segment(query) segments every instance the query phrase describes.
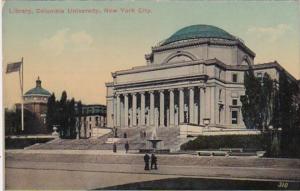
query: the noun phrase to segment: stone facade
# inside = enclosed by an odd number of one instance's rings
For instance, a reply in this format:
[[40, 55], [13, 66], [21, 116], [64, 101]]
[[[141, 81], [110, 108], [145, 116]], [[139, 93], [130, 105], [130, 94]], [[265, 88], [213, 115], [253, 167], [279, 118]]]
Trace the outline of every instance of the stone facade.
[[[25, 132], [28, 133], [48, 133], [46, 127], [46, 121], [47, 105], [48, 99], [51, 95], [48, 91], [43, 88], [41, 84], [42, 82], [39, 77], [36, 81], [36, 87], [29, 90], [25, 93], [23, 97], [24, 101], [24, 110], [31, 113], [34, 116], [28, 121], [26, 121], [25, 126]], [[17, 104], [17, 108], [21, 108], [21, 104]]]
[[[254, 64], [255, 53], [246, 46], [243, 41], [231, 35], [230, 40], [223, 35], [219, 35], [222, 32], [228, 33], [214, 26], [205, 26], [205, 36], [201, 31], [204, 27], [201, 25], [186, 27], [190, 29], [181, 29], [180, 40], [171, 41], [170, 43], [162, 43], [152, 48], [152, 52], [145, 56], [147, 64], [144, 66], [135, 67], [131, 69], [119, 71], [112, 73], [113, 82], [106, 83], [107, 91], [107, 126], [124, 128], [131, 127], [175, 127], [183, 123], [187, 123], [199, 126], [204, 126], [204, 119], [209, 119], [209, 127], [226, 128], [234, 128], [241, 129], [245, 128], [241, 112], [241, 105], [240, 98], [244, 93], [244, 87], [243, 82], [244, 72], [248, 69], [250, 65], [254, 68], [256, 75], [262, 75], [266, 72], [274, 79], [279, 79], [279, 72], [284, 69], [276, 62], [260, 64]], [[182, 32], [186, 32], [187, 36], [182, 36]], [[168, 39], [175, 37], [178, 32]], [[211, 32], [216, 35], [209, 35]]]
[[98, 131], [95, 129], [106, 127], [106, 107], [103, 105], [83, 105], [82, 108], [82, 115], [79, 117], [77, 117], [77, 123], [78, 123], [80, 119], [80, 133], [79, 137], [82, 138], [89, 138], [93, 136], [98, 133], [93, 133]]

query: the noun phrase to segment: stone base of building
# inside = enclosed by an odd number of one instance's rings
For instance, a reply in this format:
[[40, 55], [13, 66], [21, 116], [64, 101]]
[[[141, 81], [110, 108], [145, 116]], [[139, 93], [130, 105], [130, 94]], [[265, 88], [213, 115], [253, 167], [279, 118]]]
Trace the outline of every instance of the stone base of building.
[[201, 135], [204, 136], [226, 135], [250, 135], [258, 134], [262, 133], [258, 130], [254, 130], [242, 128], [224, 128], [217, 126], [199, 126], [187, 124], [181, 124], [180, 126], [179, 124], [180, 132], [180, 137], [197, 136]]

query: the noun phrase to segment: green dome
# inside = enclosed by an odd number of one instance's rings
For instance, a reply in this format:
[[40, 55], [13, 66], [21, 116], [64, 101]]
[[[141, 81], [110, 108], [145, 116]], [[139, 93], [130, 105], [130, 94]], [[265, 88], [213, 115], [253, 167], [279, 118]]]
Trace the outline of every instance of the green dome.
[[186, 27], [179, 30], [161, 44], [164, 45], [174, 42], [178, 41], [191, 39], [206, 38], [217, 38], [222, 39], [235, 40], [236, 38], [232, 35], [222, 29], [219, 28], [214, 26], [208, 25], [193, 25]]
[[36, 87], [31, 89], [25, 93], [25, 96], [40, 95], [46, 96], [50, 96], [51, 95], [48, 91], [41, 87], [41, 80], [38, 78], [36, 81]]
[[40, 87], [36, 87], [32, 89], [31, 89], [25, 93], [26, 96], [33, 95], [41, 95], [50, 96], [51, 94], [46, 90]]

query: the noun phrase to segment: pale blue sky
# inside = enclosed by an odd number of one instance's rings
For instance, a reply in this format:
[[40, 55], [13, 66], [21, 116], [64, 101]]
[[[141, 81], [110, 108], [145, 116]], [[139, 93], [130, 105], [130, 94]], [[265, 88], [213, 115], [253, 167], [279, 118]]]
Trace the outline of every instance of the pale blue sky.
[[[255, 63], [267, 62], [276, 60], [294, 76], [300, 78], [299, 46], [300, 42], [299, 17], [300, 7], [298, 1], [187, 1], [180, 2], [156, 1], [119, 1], [115, 2], [107, 1], [7, 1], [3, 9], [3, 33], [4, 63], [15, 61], [24, 56], [25, 62], [25, 91], [34, 86], [34, 81], [40, 74], [44, 87], [60, 96], [62, 90], [66, 89], [69, 95], [86, 103], [105, 103], [105, 82], [111, 81], [111, 72], [145, 64], [144, 55], [150, 52], [151, 47], [183, 27], [196, 24], [204, 24], [215, 25], [244, 40], [246, 45], [256, 53]], [[151, 10], [151, 14], [102, 14], [98, 15], [90, 14], [35, 14], [29, 15], [8, 13], [14, 8], [24, 9], [51, 8], [95, 8], [99, 9], [110, 8], [146, 8]], [[4, 105], [9, 106], [18, 100], [18, 81], [17, 74], [4, 75]], [[77, 80], [86, 85], [79, 87]]]

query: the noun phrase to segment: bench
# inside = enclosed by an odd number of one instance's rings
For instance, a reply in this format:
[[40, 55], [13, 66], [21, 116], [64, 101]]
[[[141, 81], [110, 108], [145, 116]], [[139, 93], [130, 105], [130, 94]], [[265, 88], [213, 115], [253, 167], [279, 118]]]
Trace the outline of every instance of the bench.
[[238, 152], [239, 153], [243, 152], [243, 148], [221, 148], [218, 150], [223, 151], [234, 152]]
[[226, 151], [221, 151], [215, 150], [217, 151], [197, 151], [195, 152], [199, 155], [197, 156], [228, 156], [228, 152]]

